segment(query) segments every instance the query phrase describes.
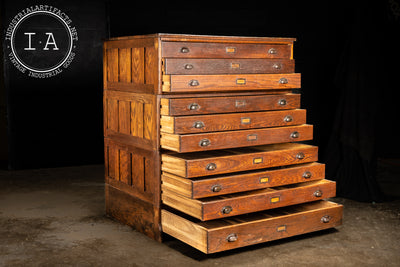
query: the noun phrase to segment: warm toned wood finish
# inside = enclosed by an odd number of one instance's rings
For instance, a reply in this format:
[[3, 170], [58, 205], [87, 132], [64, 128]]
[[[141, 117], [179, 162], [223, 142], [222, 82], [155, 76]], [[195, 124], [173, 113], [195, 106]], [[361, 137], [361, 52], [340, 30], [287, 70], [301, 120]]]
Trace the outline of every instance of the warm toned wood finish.
[[163, 81], [162, 92], [192, 92], [215, 91], [229, 91], [252, 90], [263, 90], [297, 88], [301, 87], [300, 73], [291, 73], [287, 74], [242, 74], [220, 75], [163, 75]]
[[193, 74], [240, 74], [251, 73], [255, 74], [278, 73], [292, 73], [295, 71], [294, 66], [294, 60], [282, 59], [229, 59], [197, 59], [168, 58], [164, 60], [164, 73], [169, 75], [172, 74], [186, 75]]
[[160, 126], [161, 124], [161, 132], [178, 134], [195, 133], [238, 130], [283, 126], [306, 124], [306, 110], [298, 109], [294, 110], [275, 111], [263, 112], [240, 113], [228, 114], [209, 115], [191, 116], [181, 116], [177, 117], [165, 116], [161, 116]]
[[265, 242], [311, 232], [326, 229], [340, 225], [342, 221], [343, 206], [338, 204], [326, 201], [318, 201], [310, 203], [265, 211], [261, 212], [218, 220], [203, 222], [199, 222], [193, 219], [183, 217], [166, 210], [162, 210], [161, 217], [164, 232], [196, 248], [205, 253], [212, 253]]
[[303, 203], [327, 198], [334, 197], [336, 193], [335, 188], [335, 182], [327, 180], [321, 180], [276, 187], [239, 193], [202, 199], [190, 199], [171, 191], [166, 187], [162, 187], [162, 201], [167, 205], [203, 221], [228, 217], [264, 210]]
[[209, 114], [220, 113], [245, 112], [256, 111], [281, 110], [300, 108], [300, 94], [286, 94], [278, 95], [260, 94], [260, 95], [226, 96], [203, 97], [177, 98], [161, 98], [161, 115], [168, 115], [172, 116], [189, 115]]
[[[294, 143], [286, 143], [282, 144], [231, 149], [227, 150], [187, 153], [166, 153], [161, 156], [162, 162], [162, 171], [168, 172], [179, 176], [188, 178], [243, 171], [274, 167], [316, 161], [318, 158], [318, 147], [309, 145]], [[215, 164], [215, 168], [206, 167], [210, 164]]]
[[305, 163], [307, 164], [292, 165], [284, 167], [274, 168], [236, 174], [221, 175], [206, 177], [188, 179], [167, 172], [163, 172], [162, 177], [162, 186], [183, 196], [195, 199], [228, 194], [247, 191], [286, 185], [323, 179], [325, 176], [325, 165], [318, 163]]
[[313, 136], [313, 129], [312, 125], [302, 125], [298, 126], [293, 126], [255, 129], [235, 131], [206, 133], [179, 135], [166, 133], [161, 133], [160, 143], [162, 148], [183, 153], [187, 152], [204, 151], [237, 147], [241, 147], [289, 142], [299, 141], [312, 140]]

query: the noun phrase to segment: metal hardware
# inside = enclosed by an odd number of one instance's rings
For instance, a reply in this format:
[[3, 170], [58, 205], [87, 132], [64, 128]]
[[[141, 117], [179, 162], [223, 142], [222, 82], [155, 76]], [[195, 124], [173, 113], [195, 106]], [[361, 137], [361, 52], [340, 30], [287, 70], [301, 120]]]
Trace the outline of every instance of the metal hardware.
[[184, 69], [189, 70], [191, 70], [195, 67], [191, 64], [185, 64], [184, 67]]
[[236, 53], [236, 48], [234, 47], [226, 47], [226, 53]]
[[251, 123], [251, 118], [245, 117], [243, 118], [241, 118], [241, 124], [246, 125]]
[[287, 102], [286, 99], [280, 99], [278, 102], [279, 105], [284, 106], [288, 103]]
[[247, 136], [247, 141], [256, 141], [258, 139], [258, 135], [256, 134], [250, 134], [248, 135]]
[[332, 218], [330, 217], [332, 216], [326, 215], [322, 217], [321, 220], [322, 223], [329, 223]]
[[282, 225], [277, 227], [277, 232], [282, 232], [286, 231], [286, 227], [288, 227], [286, 225]]
[[196, 121], [193, 125], [194, 128], [199, 129], [203, 128], [205, 125], [202, 121]]
[[244, 78], [237, 78], [236, 80], [236, 84], [241, 85], [245, 85], [246, 83], [246, 79]]
[[261, 177], [259, 181], [261, 183], [269, 183], [269, 177]]
[[271, 48], [268, 50], [268, 54], [277, 54], [277, 50], [275, 48]]
[[236, 234], [229, 234], [226, 239], [228, 242], [234, 242], [238, 240], [238, 238]]
[[270, 203], [276, 203], [280, 202], [280, 196], [275, 196], [277, 197], [271, 197], [270, 199]]
[[217, 185], [213, 185], [211, 189], [213, 193], [214, 192], [220, 192], [222, 190], [222, 186], [218, 184]]
[[182, 47], [180, 51], [182, 53], [188, 53], [190, 51], [189, 48], [185, 47]]
[[231, 206], [226, 206], [222, 208], [221, 212], [224, 214], [229, 214], [233, 210]]
[[305, 158], [305, 157], [304, 153], [300, 152], [296, 155], [296, 158], [301, 160]]
[[230, 66], [232, 69], [239, 69], [240, 68], [240, 64], [238, 63], [231, 63]]
[[300, 134], [299, 132], [295, 131], [291, 133], [290, 137], [293, 138], [299, 138]]
[[277, 70], [281, 69], [282, 65], [278, 63], [275, 63], [275, 65], [274, 63], [272, 67]]
[[196, 103], [191, 103], [188, 107], [189, 110], [198, 110], [200, 107], [200, 105]]
[[284, 122], [292, 122], [293, 121], [293, 117], [290, 115], [288, 115], [284, 117]]
[[211, 143], [212, 142], [208, 139], [203, 139], [199, 142], [199, 146], [204, 147], [209, 146]]
[[323, 194], [321, 190], [318, 190], [314, 192], [314, 196], [317, 197], [321, 197]]
[[312, 173], [310, 171], [306, 171], [305, 173], [304, 171], [303, 178], [308, 179], [312, 177]]
[[209, 163], [208, 165], [207, 163], [206, 170], [207, 170], [211, 171], [216, 169], [217, 167], [218, 166], [214, 163]]
[[246, 105], [246, 101], [244, 100], [236, 100], [235, 103], [235, 107], [238, 108], [244, 107]]
[[280, 78], [279, 81], [280, 84], [287, 84], [288, 82], [289, 81], [285, 78]]
[[189, 86], [199, 86], [200, 84], [198, 80], [190, 80], [189, 82]]
[[263, 163], [263, 158], [261, 157], [257, 157], [259, 158], [254, 158], [253, 160], [253, 164], [256, 164]]

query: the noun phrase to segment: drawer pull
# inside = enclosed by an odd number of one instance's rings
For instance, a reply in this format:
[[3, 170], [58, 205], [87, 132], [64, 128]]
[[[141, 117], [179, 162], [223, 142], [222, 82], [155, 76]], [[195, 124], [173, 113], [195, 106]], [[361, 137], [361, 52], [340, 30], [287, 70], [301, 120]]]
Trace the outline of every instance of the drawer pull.
[[218, 166], [214, 163], [209, 163], [208, 165], [207, 163], [206, 170], [211, 171], [216, 169], [217, 167]]
[[236, 53], [236, 48], [234, 47], [226, 47], [226, 53]]
[[323, 194], [321, 190], [318, 190], [314, 192], [314, 196], [317, 197], [322, 197]]
[[269, 177], [261, 177], [259, 181], [261, 184], [269, 183]]
[[257, 157], [259, 158], [254, 158], [253, 160], [253, 164], [258, 164], [263, 163], [263, 157]]
[[296, 155], [297, 160], [298, 159], [301, 160], [305, 158], [305, 157], [304, 153], [300, 152]]
[[284, 117], [284, 122], [292, 122], [293, 121], [293, 117], [290, 115], [288, 115]]
[[274, 197], [270, 198], [270, 202], [271, 204], [280, 202], [280, 196], [276, 196], [278, 197]]
[[201, 128], [205, 127], [205, 124], [201, 121], [196, 121], [193, 125], [193, 127], [197, 129], [201, 129]]
[[231, 234], [227, 236], [226, 240], [229, 242], [234, 242], [238, 240], [238, 238], [236, 234]]
[[277, 70], [281, 69], [282, 65], [278, 63], [274, 63], [276, 64], [273, 64], [273, 68]]
[[199, 146], [204, 147], [209, 146], [211, 143], [209, 139], [203, 139], [199, 142]]
[[196, 103], [191, 103], [188, 107], [189, 110], [198, 110], [200, 107], [200, 105]]
[[299, 132], [295, 131], [296, 132], [292, 132], [290, 136], [292, 138], [299, 138], [300, 134]]
[[282, 225], [277, 227], [277, 232], [282, 232], [286, 231], [286, 225]]
[[189, 81], [189, 86], [199, 86], [200, 84], [198, 80], [193, 80]]
[[241, 85], [245, 85], [246, 83], [246, 79], [244, 78], [237, 78], [236, 80], [236, 84]]
[[226, 206], [222, 208], [221, 212], [224, 214], [229, 214], [233, 210], [231, 206]]
[[191, 64], [185, 64], [184, 67], [185, 70], [191, 70], [195, 67]]
[[280, 84], [287, 84], [288, 82], [289, 81], [285, 78], [280, 78], [279, 81]]
[[278, 102], [279, 105], [281, 106], [285, 106], [287, 103], [286, 99], [280, 99]]
[[237, 108], [241, 108], [245, 106], [246, 105], [246, 101], [244, 100], [236, 100], [235, 103], [235, 107]]
[[257, 134], [251, 134], [247, 135], [247, 141], [256, 141], [258, 138]]
[[243, 118], [241, 118], [241, 124], [246, 125], [251, 123], [251, 118], [247, 117]]
[[331, 216], [327, 215], [326, 215], [322, 217], [321, 220], [322, 223], [329, 223], [331, 219]]
[[267, 53], [272, 55], [273, 54], [277, 54], [277, 50], [275, 48], [271, 48], [267, 51], [269, 52]]
[[213, 185], [211, 189], [213, 193], [214, 192], [220, 192], [222, 190], [222, 186], [218, 184], [217, 185]]
[[305, 173], [304, 171], [303, 178], [308, 179], [312, 177], [312, 173], [308, 171], [306, 171]]
[[231, 63], [230, 66], [232, 69], [239, 69], [240, 68], [240, 64], [238, 63]]
[[182, 53], [188, 53], [190, 51], [189, 48], [185, 47], [182, 47], [180, 51]]

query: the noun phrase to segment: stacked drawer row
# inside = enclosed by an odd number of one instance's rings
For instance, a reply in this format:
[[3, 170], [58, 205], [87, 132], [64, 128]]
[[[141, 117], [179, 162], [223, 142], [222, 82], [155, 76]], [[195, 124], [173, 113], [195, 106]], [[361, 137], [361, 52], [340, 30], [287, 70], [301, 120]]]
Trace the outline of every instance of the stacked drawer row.
[[157, 35], [160, 63], [159, 107], [157, 125], [159, 133], [160, 187], [160, 225], [163, 232], [173, 236], [206, 253], [211, 253], [337, 226], [341, 223], [342, 206], [323, 200], [335, 196], [335, 183], [325, 179], [325, 165], [318, 162], [318, 147], [299, 143], [313, 138], [313, 126], [306, 124], [306, 110], [300, 108], [300, 95], [291, 91], [300, 87], [300, 74], [295, 73], [293, 54], [293, 38], [262, 38], [162, 35]]

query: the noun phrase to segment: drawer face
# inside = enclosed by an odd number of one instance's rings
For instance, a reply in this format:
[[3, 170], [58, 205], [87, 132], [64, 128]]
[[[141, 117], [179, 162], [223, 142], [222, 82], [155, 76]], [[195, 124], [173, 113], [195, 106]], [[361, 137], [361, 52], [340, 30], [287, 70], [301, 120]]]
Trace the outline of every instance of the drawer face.
[[260, 171], [256, 171], [230, 175], [223, 175], [200, 178], [187, 179], [165, 172], [162, 175], [162, 187], [170, 191], [173, 191], [186, 197], [195, 199], [230, 194], [240, 192], [292, 184], [323, 179], [325, 176], [325, 165], [320, 163], [308, 163], [281, 168], [269, 169]]
[[189, 199], [169, 190], [164, 187], [162, 193], [162, 199], [163, 203], [178, 210], [203, 221], [222, 218], [286, 206], [319, 200], [326, 198], [334, 197], [336, 193], [336, 183], [328, 180], [315, 181], [258, 190], [228, 195], [201, 199]]
[[166, 58], [164, 61], [164, 74], [177, 74], [181, 75], [198, 74], [241, 74], [239, 73], [258, 74], [291, 73], [295, 72], [294, 64], [294, 60], [280, 59], [203, 59], [180, 59]]
[[228, 43], [212, 43], [190, 42], [162, 42], [162, 57], [167, 58], [169, 57], [174, 58], [281, 58], [292, 59], [292, 44], [250, 44]]
[[273, 111], [263, 112], [239, 113], [211, 115], [187, 116], [171, 117], [173, 116], [162, 116], [160, 122], [161, 128], [161, 132], [180, 134], [196, 133], [222, 131], [250, 129], [284, 126], [299, 125], [306, 123], [306, 110], [297, 109], [295, 110]]
[[161, 115], [168, 115], [172, 116], [189, 115], [209, 114], [222, 113], [243, 112], [256, 111], [279, 110], [293, 109], [300, 108], [300, 94], [281, 94], [277, 95], [263, 95], [245, 96], [223, 97], [211, 97], [189, 98], [169, 98], [171, 99], [163, 98], [161, 100]]
[[288, 74], [253, 74], [209, 75], [163, 75], [163, 79], [162, 92], [186, 92], [229, 91], [252, 90], [275, 90], [299, 88], [301, 87], [301, 75], [298, 73], [290, 73]]
[[313, 126], [311, 125], [303, 124], [305, 125], [270, 128], [222, 132], [179, 135], [177, 134], [161, 133], [160, 143], [161, 147], [167, 149], [181, 153], [231, 148], [261, 145], [312, 140], [313, 136]]
[[161, 213], [161, 221], [163, 232], [168, 234], [188, 244], [205, 253], [212, 253], [269, 241], [325, 229], [335, 227], [342, 224], [343, 206], [338, 204], [326, 201], [315, 202], [260, 212], [242, 216], [232, 217], [226, 220], [223, 219], [206, 222], [200, 222], [196, 220], [177, 215], [163, 209]]
[[171, 152], [162, 154], [161, 158], [162, 162], [161, 170], [167, 172], [183, 177], [188, 178], [213, 175], [227, 173], [267, 168], [312, 162], [318, 160], [318, 147], [314, 146], [296, 143], [286, 143], [282, 144], [253, 147], [240, 148], [225, 150], [212, 151], [180, 154]]

